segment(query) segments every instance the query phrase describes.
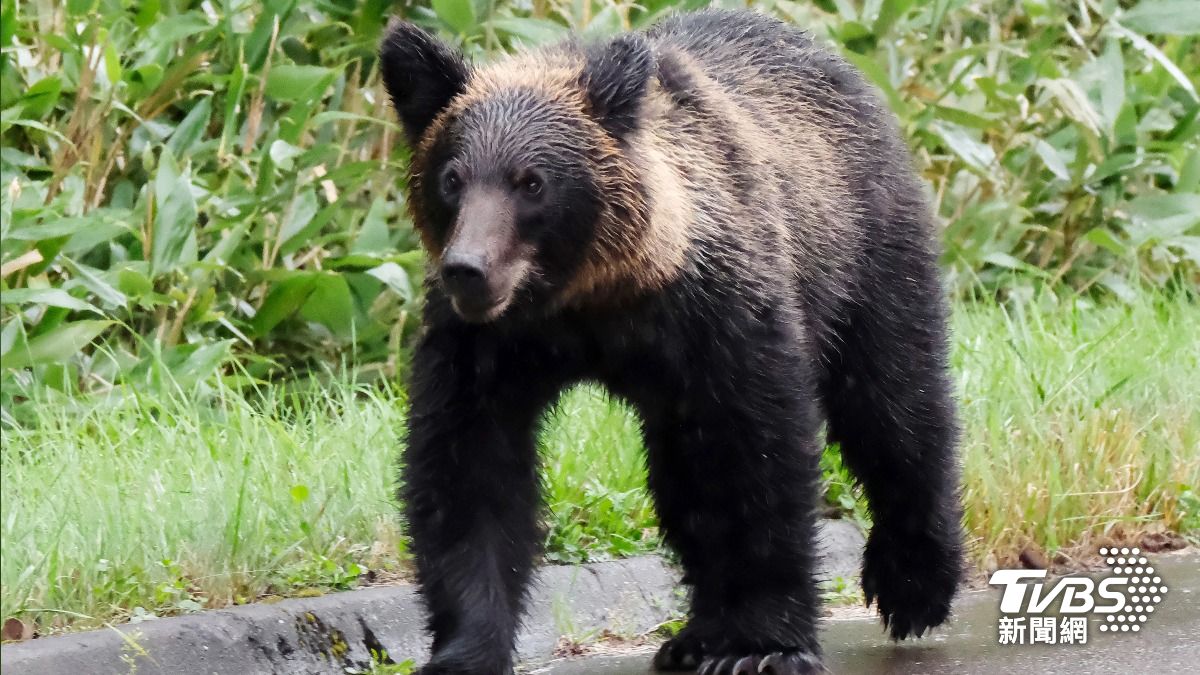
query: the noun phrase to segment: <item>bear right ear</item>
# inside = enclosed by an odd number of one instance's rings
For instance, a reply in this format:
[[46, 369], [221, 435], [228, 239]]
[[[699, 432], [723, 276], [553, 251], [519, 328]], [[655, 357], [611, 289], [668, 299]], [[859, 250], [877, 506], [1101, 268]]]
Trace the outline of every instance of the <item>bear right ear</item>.
[[586, 61], [582, 76], [582, 82], [592, 108], [592, 113], [600, 124], [615, 137], [621, 138], [636, 129], [643, 100], [655, 67], [655, 57], [651, 46], [644, 36], [636, 33], [627, 33], [604, 45], [592, 47], [586, 52]]
[[399, 116], [410, 144], [414, 146], [438, 114], [463, 90], [469, 74], [469, 69], [462, 55], [448, 45], [411, 23], [393, 20], [380, 46], [380, 66], [385, 87]]

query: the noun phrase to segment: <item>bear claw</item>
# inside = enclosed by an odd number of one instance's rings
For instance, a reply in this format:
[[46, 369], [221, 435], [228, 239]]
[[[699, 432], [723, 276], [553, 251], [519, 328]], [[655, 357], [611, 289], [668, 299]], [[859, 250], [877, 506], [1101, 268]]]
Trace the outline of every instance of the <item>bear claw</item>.
[[675, 637], [670, 639], [661, 646], [654, 659], [653, 664], [656, 671], [674, 671], [693, 672], [700, 664], [705, 655], [703, 643], [701, 639], [696, 636], [693, 630], [686, 628]]
[[763, 655], [757, 654], [745, 656], [736, 655], [714, 656], [705, 660], [697, 671], [697, 675], [814, 675], [827, 672], [819, 658], [809, 653], [801, 651], [789, 651], [787, 652], [775, 652]]
[[898, 542], [873, 530], [865, 552], [862, 585], [866, 606], [876, 605], [885, 629], [893, 640], [899, 641], [911, 637], [919, 637], [948, 619], [960, 576], [961, 550], [954, 541], [925, 536], [925, 541]]

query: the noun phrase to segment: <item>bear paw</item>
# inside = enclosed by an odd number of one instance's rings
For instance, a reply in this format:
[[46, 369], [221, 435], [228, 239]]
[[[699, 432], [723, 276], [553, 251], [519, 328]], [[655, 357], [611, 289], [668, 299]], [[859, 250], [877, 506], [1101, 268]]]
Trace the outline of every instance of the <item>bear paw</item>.
[[699, 634], [697, 630], [689, 626], [685, 628], [674, 637], [666, 641], [660, 648], [654, 658], [653, 665], [655, 670], [670, 672], [676, 671], [693, 672], [700, 665], [707, 653], [704, 640]]
[[788, 651], [763, 654], [714, 656], [705, 660], [697, 671], [697, 675], [814, 675], [827, 672], [819, 658], [810, 653], [802, 651]]
[[962, 561], [961, 546], [951, 540], [928, 536], [900, 540], [881, 533], [878, 525], [869, 538], [864, 555], [862, 587], [867, 606], [875, 603], [884, 625], [893, 640], [920, 637], [928, 630], [945, 622], [950, 615], [951, 603], [961, 577]]

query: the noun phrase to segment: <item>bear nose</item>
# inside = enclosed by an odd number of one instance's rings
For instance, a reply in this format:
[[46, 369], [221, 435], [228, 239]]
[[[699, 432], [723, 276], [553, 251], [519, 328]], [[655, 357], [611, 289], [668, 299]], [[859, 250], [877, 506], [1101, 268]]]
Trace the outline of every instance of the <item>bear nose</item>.
[[457, 296], [484, 294], [487, 290], [485, 261], [482, 256], [467, 253], [449, 252], [443, 260], [441, 267], [441, 276], [444, 284], [449, 292]]

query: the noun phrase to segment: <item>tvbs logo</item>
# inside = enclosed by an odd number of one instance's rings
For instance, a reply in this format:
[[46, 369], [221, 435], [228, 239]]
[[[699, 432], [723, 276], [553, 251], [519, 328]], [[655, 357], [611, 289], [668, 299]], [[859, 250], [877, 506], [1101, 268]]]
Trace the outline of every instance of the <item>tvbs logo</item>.
[[1052, 583], [1046, 583], [1046, 570], [997, 570], [990, 579], [989, 584], [1003, 587], [1000, 605], [1001, 616], [998, 622], [999, 642], [1003, 644], [1083, 644], [1087, 642], [1088, 614], [1103, 618], [1098, 628], [1102, 632], [1139, 632], [1168, 590], [1162, 579], [1137, 548], [1100, 548], [1112, 572], [1097, 580], [1081, 575], [1065, 576]]

